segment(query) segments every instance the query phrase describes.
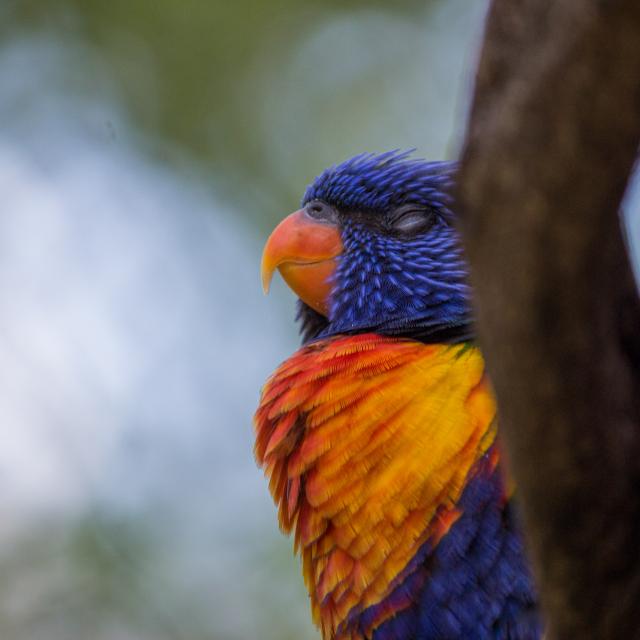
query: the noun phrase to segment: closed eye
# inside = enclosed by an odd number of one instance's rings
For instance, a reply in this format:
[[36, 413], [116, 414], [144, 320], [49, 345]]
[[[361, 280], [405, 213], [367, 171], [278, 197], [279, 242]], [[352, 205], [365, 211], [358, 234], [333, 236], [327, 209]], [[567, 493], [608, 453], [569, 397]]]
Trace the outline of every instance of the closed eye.
[[433, 211], [425, 208], [413, 206], [402, 207], [395, 211], [390, 221], [390, 226], [392, 230], [405, 234], [410, 234], [416, 232], [427, 231], [432, 225], [436, 216]]

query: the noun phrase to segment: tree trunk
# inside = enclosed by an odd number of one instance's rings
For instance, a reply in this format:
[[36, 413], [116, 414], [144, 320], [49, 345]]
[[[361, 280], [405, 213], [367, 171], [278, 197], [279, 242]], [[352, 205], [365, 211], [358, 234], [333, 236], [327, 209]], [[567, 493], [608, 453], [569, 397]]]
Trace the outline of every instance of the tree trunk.
[[479, 337], [499, 401], [501, 430], [520, 495], [528, 540], [551, 639], [640, 639], [640, 304], [626, 250], [618, 212], [640, 140], [640, 0], [493, 0], [480, 61], [460, 177], [461, 230], [471, 270]]

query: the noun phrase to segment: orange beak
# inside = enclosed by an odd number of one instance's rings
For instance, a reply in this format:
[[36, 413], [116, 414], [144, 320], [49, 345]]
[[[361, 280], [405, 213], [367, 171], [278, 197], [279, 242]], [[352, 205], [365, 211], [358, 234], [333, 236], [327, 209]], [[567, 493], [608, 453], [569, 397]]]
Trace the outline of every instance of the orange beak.
[[335, 225], [314, 220], [302, 209], [288, 216], [277, 226], [268, 239], [263, 252], [261, 266], [261, 273], [263, 289], [267, 294], [274, 271], [277, 268], [288, 285], [306, 304], [324, 316], [328, 316], [331, 287], [330, 278], [335, 270], [336, 258], [343, 250], [339, 230]]

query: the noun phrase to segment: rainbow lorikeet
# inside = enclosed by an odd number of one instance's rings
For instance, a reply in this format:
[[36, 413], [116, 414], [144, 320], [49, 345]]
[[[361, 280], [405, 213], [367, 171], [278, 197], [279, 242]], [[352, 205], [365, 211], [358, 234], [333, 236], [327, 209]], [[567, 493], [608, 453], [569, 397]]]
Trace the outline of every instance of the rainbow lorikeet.
[[266, 381], [255, 418], [255, 455], [267, 474], [283, 531], [294, 533], [295, 549], [300, 553], [314, 619], [326, 639], [417, 640], [457, 638], [531, 640], [541, 637], [537, 600], [524, 551], [510, 486], [503, 476], [504, 463], [496, 439], [496, 407], [481, 354], [474, 344], [467, 273], [451, 208], [455, 164], [411, 159], [408, 153], [362, 154], [323, 172], [306, 190], [301, 209], [284, 220], [271, 235], [263, 253], [262, 276], [266, 290], [276, 268], [299, 298], [299, 317], [304, 345]]

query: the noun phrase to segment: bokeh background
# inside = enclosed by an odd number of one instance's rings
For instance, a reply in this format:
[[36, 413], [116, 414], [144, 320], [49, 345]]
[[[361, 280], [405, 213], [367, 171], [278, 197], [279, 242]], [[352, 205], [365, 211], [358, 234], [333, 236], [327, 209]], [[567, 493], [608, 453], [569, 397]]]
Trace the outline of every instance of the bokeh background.
[[296, 207], [305, 185], [324, 167], [358, 152], [417, 147], [420, 155], [436, 159], [455, 156], [462, 132], [486, 1], [482, 0], [381, 1], [220, 0], [0, 0], [0, 637], [4, 640], [300, 640], [319, 638], [309, 621], [307, 599], [290, 541], [282, 537], [264, 479], [253, 461], [251, 418], [263, 379], [297, 346], [292, 297], [279, 282], [268, 300], [260, 292], [258, 270], [262, 242], [275, 222]]

